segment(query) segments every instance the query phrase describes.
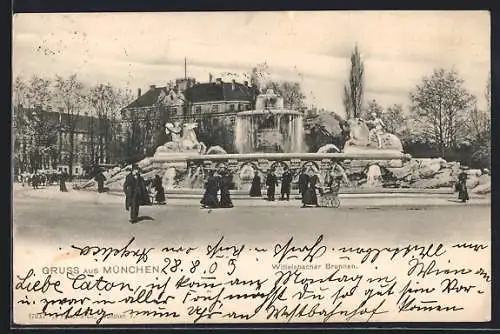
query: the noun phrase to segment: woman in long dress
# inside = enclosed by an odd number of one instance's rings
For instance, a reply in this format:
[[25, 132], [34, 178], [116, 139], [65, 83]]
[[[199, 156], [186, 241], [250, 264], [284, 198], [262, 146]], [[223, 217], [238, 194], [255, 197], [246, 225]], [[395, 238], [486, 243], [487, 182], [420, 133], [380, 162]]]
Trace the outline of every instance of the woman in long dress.
[[203, 208], [215, 208], [219, 207], [219, 203], [217, 195], [219, 188], [219, 181], [213, 170], [211, 171], [209, 176], [205, 184], [205, 192], [200, 202]]
[[256, 171], [253, 179], [252, 182], [250, 190], [250, 197], [260, 197], [262, 196], [261, 187], [261, 179], [257, 171]]
[[156, 191], [155, 198], [156, 203], [160, 204], [164, 204], [166, 199], [165, 198], [165, 194], [164, 189], [161, 178], [159, 175], [155, 175], [155, 177], [152, 183], [152, 186], [155, 190]]
[[457, 185], [458, 191], [458, 198], [460, 201], [465, 203], [469, 198], [466, 182], [468, 177], [467, 173], [463, 169], [462, 171], [458, 176], [458, 181]]
[[220, 184], [220, 207], [223, 208], [231, 208], [234, 206], [231, 199], [230, 194], [230, 190], [229, 190], [232, 179], [231, 175], [227, 172], [223, 172], [221, 173]]
[[302, 203], [303, 203], [302, 207], [311, 206], [315, 205], [313, 206], [319, 207], [318, 201], [317, 194], [316, 192], [319, 186], [320, 180], [319, 182], [319, 177], [315, 174], [309, 178], [309, 180], [307, 190], [306, 190], [304, 195], [303, 196]]

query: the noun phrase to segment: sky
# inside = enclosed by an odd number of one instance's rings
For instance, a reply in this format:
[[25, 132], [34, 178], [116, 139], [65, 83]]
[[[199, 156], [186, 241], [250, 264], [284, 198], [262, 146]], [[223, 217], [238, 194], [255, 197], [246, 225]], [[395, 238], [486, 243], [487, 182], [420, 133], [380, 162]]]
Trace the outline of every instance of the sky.
[[188, 76], [194, 77], [200, 82], [208, 82], [210, 72], [216, 77], [221, 73], [249, 73], [256, 64], [267, 62], [272, 80], [288, 80], [300, 82], [308, 104], [343, 114], [343, 87], [348, 79], [351, 53], [357, 43], [365, 66], [365, 102], [375, 99], [384, 107], [397, 103], [409, 105], [409, 92], [436, 68], [456, 69], [465, 81], [465, 87], [478, 98], [478, 106], [482, 109], [486, 104], [484, 97], [490, 66], [490, 17], [487, 11], [396, 12], [354, 11], [278, 12], [125, 13], [31, 14], [15, 14], [13, 21], [13, 75], [28, 78], [34, 75], [49, 77], [57, 75], [67, 76], [76, 73], [80, 79], [89, 84], [110, 83], [118, 87], [145, 91], [152, 85], [163, 86], [172, 79], [184, 77], [184, 62], [186, 57]]

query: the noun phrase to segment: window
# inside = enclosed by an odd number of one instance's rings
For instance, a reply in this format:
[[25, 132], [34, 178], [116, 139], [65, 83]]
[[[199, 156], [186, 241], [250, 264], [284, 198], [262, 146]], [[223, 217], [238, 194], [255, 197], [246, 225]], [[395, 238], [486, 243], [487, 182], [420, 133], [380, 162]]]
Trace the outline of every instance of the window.
[[195, 109], [195, 113], [200, 114], [201, 114], [201, 106], [196, 106]]
[[236, 118], [235, 117], [231, 117], [230, 122], [231, 120], [231, 125], [235, 125], [236, 121]]
[[77, 166], [75, 169], [75, 174], [78, 174], [79, 172], [79, 170]]
[[219, 112], [219, 106], [218, 104], [214, 104], [213, 106], [212, 104], [212, 112], [215, 113]]
[[230, 112], [234, 112], [235, 110], [235, 105], [234, 104], [230, 104], [229, 106]]

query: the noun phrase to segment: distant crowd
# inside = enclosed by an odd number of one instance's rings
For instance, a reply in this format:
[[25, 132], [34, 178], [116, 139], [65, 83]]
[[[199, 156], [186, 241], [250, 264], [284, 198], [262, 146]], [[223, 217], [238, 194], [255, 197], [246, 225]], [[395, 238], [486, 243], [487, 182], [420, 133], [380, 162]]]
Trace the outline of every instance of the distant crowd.
[[62, 171], [54, 172], [36, 171], [33, 173], [22, 173], [17, 176], [17, 181], [24, 187], [28, 186], [34, 189], [38, 189], [41, 187], [45, 187], [51, 185], [55, 185], [59, 184], [63, 186], [61, 186], [61, 191], [67, 191], [65, 183], [69, 176], [66, 172]]

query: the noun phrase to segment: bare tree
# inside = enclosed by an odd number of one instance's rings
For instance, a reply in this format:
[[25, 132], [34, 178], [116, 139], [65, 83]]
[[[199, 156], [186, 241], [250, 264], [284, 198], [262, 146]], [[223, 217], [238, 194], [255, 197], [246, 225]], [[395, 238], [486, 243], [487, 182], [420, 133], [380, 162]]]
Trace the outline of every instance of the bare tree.
[[301, 111], [305, 111], [305, 104], [304, 102], [305, 96], [302, 91], [300, 84], [298, 82], [283, 81], [279, 82], [272, 82], [268, 85], [279, 95], [284, 98], [284, 104], [285, 108], [287, 108]]
[[485, 97], [487, 104], [487, 112], [491, 114], [491, 73], [489, 73], [488, 76], [485, 93]]
[[70, 177], [73, 175], [73, 167], [75, 160], [75, 136], [77, 125], [82, 109], [84, 99], [83, 84], [78, 78], [76, 74], [73, 74], [66, 79], [56, 75], [55, 86], [55, 97], [57, 101], [64, 120], [61, 126], [65, 127], [66, 132], [68, 135], [68, 154], [66, 159], [65, 159], [68, 165]]
[[408, 128], [407, 125], [407, 120], [404, 114], [402, 104], [394, 104], [386, 108], [381, 117], [385, 125], [386, 131], [393, 134], [397, 135], [401, 139], [407, 135]]
[[476, 98], [463, 87], [463, 81], [455, 70], [449, 70], [439, 69], [433, 71], [432, 75], [423, 78], [422, 82], [410, 95], [411, 104], [410, 109], [415, 123], [419, 125], [418, 129], [424, 136], [432, 139], [436, 144], [441, 155], [444, 155], [446, 150], [456, 146], [458, 141], [464, 134], [468, 114], [474, 109]]
[[14, 141], [15, 156], [20, 163], [21, 170], [25, 170], [29, 166], [34, 171], [48, 166], [50, 158], [52, 158], [52, 168], [56, 162], [57, 150], [56, 146], [58, 125], [48, 112], [52, 106], [50, 104], [52, 96], [50, 80], [45, 79], [34, 75], [26, 84], [19, 76], [14, 83], [14, 101], [13, 119], [15, 136]]
[[27, 92], [27, 88], [26, 84], [21, 77], [16, 77], [13, 84], [12, 123], [12, 128], [13, 130], [12, 137], [14, 160], [15, 165], [14, 170], [21, 172], [21, 173], [25, 171], [27, 167], [27, 158], [25, 137], [26, 133], [26, 119], [23, 111], [26, 105]]
[[97, 139], [96, 156], [92, 155], [92, 161], [95, 163], [110, 163], [111, 154], [110, 149], [112, 138], [113, 127], [112, 122], [115, 121], [116, 113], [120, 106], [121, 100], [119, 91], [109, 84], [100, 84], [95, 86], [91, 87], [88, 97], [88, 101], [97, 118], [97, 124], [96, 128], [97, 132]]
[[468, 118], [467, 127], [468, 137], [471, 143], [473, 150], [472, 158], [474, 162], [483, 167], [491, 167], [491, 79], [489, 75], [487, 82], [485, 92], [486, 106], [486, 110], [481, 110], [476, 107], [473, 109]]
[[365, 108], [361, 109], [364, 111], [357, 117], [367, 118], [371, 117], [371, 114], [375, 114], [379, 117], [381, 117], [384, 110], [382, 106], [374, 99], [372, 99]]
[[361, 117], [364, 89], [364, 67], [358, 47], [356, 45], [352, 53], [351, 58], [351, 66], [348, 83], [344, 87], [344, 94], [343, 101], [347, 119], [352, 118]]

